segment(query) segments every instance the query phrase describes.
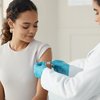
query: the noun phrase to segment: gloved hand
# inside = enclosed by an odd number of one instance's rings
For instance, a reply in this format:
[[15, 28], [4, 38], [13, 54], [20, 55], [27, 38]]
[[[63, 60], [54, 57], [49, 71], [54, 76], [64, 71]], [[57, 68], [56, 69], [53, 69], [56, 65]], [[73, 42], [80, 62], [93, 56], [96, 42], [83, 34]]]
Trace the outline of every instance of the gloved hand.
[[69, 64], [68, 64], [65, 62], [61, 60], [55, 60], [51, 62], [52, 64], [53, 69], [57, 72], [65, 75], [69, 75]]
[[34, 74], [36, 78], [41, 78], [42, 73], [43, 71], [46, 67], [46, 63], [44, 62], [38, 62], [33, 66], [34, 68], [33, 67], [34, 71]]

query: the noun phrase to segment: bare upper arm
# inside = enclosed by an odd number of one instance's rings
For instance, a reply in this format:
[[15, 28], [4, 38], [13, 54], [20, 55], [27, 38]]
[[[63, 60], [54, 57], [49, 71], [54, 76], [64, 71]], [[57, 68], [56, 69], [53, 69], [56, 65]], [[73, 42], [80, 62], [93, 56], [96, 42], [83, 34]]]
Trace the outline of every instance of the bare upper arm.
[[0, 81], [0, 100], [5, 100], [4, 88], [3, 87], [2, 83]]
[[[39, 60], [40, 61], [38, 62], [43, 61], [47, 62], [52, 60], [52, 53], [51, 48], [48, 48], [44, 53]], [[52, 66], [48, 65], [50, 66], [46, 66], [50, 68]]]
[[[39, 78], [37, 83], [37, 91], [36, 91], [36, 95], [39, 95], [41, 97], [41, 100], [47, 100], [47, 94], [49, 93], [46, 90], [44, 90], [41, 85], [41, 80]], [[46, 61], [47, 62], [47, 61], [51, 61], [52, 60], [52, 52], [51, 52], [51, 48], [49, 48], [45, 51], [45, 53], [41, 56], [41, 58], [39, 59], [39, 61]], [[51, 68], [51, 66], [48, 66], [49, 68]], [[42, 99], [43, 98], [43, 99]]]

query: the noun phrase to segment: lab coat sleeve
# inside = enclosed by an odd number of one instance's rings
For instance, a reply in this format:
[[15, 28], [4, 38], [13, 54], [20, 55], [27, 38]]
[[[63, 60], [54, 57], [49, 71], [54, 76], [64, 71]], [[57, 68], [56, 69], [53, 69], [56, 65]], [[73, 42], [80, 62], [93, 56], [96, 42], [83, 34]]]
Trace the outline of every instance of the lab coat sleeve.
[[[84, 66], [85, 67], [83, 71], [80, 72], [73, 77], [69, 77], [58, 73], [50, 69], [46, 68], [43, 72], [41, 79], [41, 83], [43, 88], [53, 93], [69, 100], [87, 100], [92, 96], [96, 95], [96, 94], [100, 93], [100, 80], [98, 76], [99, 76], [100, 72], [100, 49], [98, 50], [97, 50], [87, 58], [87, 59]], [[82, 99], [83, 98], [85, 99]]]
[[74, 67], [81, 69], [84, 69], [85, 58], [81, 58], [83, 59], [78, 59], [70, 62], [69, 64], [73, 66]]
[[70, 65], [69, 72], [69, 76], [72, 77], [74, 76], [81, 71], [83, 71], [84, 70], [85, 58], [81, 58], [83, 59], [78, 59], [73, 61], [68, 64]]
[[69, 70], [69, 76], [72, 77], [74, 76], [78, 73], [84, 70], [80, 68], [73, 65], [70, 65]]

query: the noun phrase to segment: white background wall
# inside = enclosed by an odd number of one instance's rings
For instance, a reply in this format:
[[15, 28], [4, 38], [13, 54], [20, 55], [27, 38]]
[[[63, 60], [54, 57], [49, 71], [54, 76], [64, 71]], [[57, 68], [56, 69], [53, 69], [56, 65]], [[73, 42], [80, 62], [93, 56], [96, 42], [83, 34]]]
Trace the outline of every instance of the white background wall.
[[1, 25], [0, 23], [0, 30], [2, 26], [2, 20], [3, 16], [2, 7], [2, 0], [0, 0], [0, 21]]

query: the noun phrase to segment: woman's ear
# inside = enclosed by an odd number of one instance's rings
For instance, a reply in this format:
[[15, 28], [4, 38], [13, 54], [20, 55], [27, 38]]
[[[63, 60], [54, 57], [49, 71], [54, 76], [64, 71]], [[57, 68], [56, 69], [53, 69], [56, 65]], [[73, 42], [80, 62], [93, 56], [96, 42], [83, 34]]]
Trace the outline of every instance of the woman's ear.
[[12, 28], [13, 28], [13, 26], [14, 22], [9, 18], [7, 19], [9, 27]]

